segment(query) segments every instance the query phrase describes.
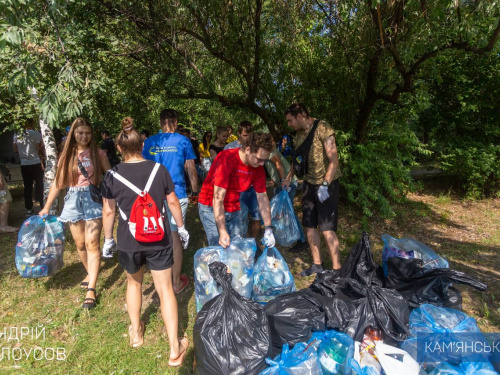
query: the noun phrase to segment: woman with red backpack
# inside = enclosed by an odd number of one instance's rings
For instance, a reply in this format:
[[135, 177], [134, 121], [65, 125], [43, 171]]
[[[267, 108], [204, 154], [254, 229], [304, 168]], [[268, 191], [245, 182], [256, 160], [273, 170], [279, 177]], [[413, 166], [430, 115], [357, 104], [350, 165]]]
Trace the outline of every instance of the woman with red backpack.
[[164, 203], [165, 199], [176, 223], [181, 240], [186, 246], [190, 236], [184, 226], [179, 201], [174, 191], [174, 185], [167, 169], [162, 165], [142, 158], [142, 140], [140, 134], [133, 128], [133, 119], [126, 117], [122, 122], [122, 130], [115, 141], [124, 161], [111, 169], [105, 176], [102, 187], [103, 199], [103, 224], [106, 242], [112, 241], [115, 212], [117, 205], [120, 213], [117, 234], [117, 243], [119, 263], [127, 271], [127, 283], [126, 302], [131, 324], [129, 328], [130, 347], [138, 348], [144, 343], [144, 322], [140, 320], [142, 301], [142, 284], [144, 272], [143, 265], [147, 265], [151, 272], [160, 300], [162, 317], [165, 324], [170, 346], [169, 366], [176, 367], [182, 365], [189, 343], [186, 338], [178, 338], [178, 312], [177, 303], [173, 289], [171, 268], [173, 263], [172, 238], [165, 211]]

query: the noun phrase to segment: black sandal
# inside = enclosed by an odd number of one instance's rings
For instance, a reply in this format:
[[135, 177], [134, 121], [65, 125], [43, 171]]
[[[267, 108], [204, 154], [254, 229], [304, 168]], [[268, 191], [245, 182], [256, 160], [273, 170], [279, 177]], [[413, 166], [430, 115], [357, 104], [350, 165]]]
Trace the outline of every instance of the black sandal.
[[[88, 288], [89, 282], [82, 281], [80, 284], [80, 287], [81, 289], [86, 291]], [[88, 275], [87, 273], [86, 278]]]
[[[83, 309], [92, 309], [96, 307], [96, 300], [97, 296], [96, 291], [94, 288], [88, 288], [87, 291], [93, 291], [96, 298], [94, 298], [86, 297], [82, 306]], [[88, 301], [90, 302], [87, 302]]]

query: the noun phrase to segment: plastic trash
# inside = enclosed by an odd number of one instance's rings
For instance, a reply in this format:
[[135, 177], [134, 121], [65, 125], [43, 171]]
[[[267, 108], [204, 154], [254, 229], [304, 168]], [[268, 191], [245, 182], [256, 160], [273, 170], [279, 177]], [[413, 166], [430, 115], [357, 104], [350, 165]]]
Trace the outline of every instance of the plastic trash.
[[220, 262], [214, 262], [209, 267], [212, 278], [222, 287], [222, 293], [206, 303], [198, 314], [193, 329], [193, 335], [196, 361], [197, 366], [194, 374], [211, 375], [222, 375], [257, 374], [266, 368], [265, 359], [268, 355], [270, 344], [270, 337], [268, 321], [262, 308], [259, 304], [241, 296], [231, 287], [232, 274], [227, 273], [227, 266]]
[[403, 374], [408, 375], [418, 375], [420, 371], [420, 366], [406, 351], [383, 343], [384, 342], [375, 342], [375, 353], [381, 365], [383, 370], [386, 375], [399, 375]]
[[266, 303], [280, 295], [289, 292], [295, 291], [295, 285], [293, 275], [292, 275], [286, 262], [277, 249], [274, 247], [270, 249], [266, 247], [254, 266], [253, 281], [253, 292], [252, 299], [257, 302], [262, 303]]
[[457, 366], [454, 366], [448, 363], [442, 363], [437, 366], [429, 375], [494, 375], [498, 374], [495, 370], [491, 363], [487, 362], [464, 362]]
[[292, 202], [286, 190], [283, 190], [270, 200], [272, 225], [274, 229], [274, 235], [276, 240], [279, 245], [286, 247], [290, 246], [300, 238], [300, 231], [295, 215]]
[[56, 219], [58, 218], [49, 214], [43, 217], [37, 216], [32, 216], [26, 220], [21, 227], [18, 236], [18, 241], [16, 245], [16, 257], [15, 255], [16, 266], [21, 276], [28, 278], [34, 278], [52, 276], [64, 266], [63, 257], [65, 239], [64, 224]]
[[306, 375], [323, 375], [319, 361], [317, 351], [313, 344], [308, 344], [301, 342], [296, 345], [290, 350], [288, 344], [284, 344], [282, 353], [273, 360], [267, 358], [265, 362], [271, 366], [260, 373], [260, 375], [285, 375], [289, 374]]
[[407, 326], [409, 317], [408, 304], [400, 293], [392, 289], [383, 288], [383, 276], [381, 267], [373, 261], [368, 234], [365, 232], [359, 242], [354, 246], [339, 272], [330, 271], [317, 275], [316, 279], [309, 289], [329, 298], [330, 302], [324, 308], [327, 313], [327, 326], [346, 333], [359, 342], [363, 337], [365, 327], [369, 326], [382, 329], [385, 340], [404, 341], [409, 333]]
[[195, 292], [196, 310], [200, 311], [202, 307], [205, 303], [221, 293], [222, 289], [216, 284], [211, 275], [209, 269], [209, 265], [214, 262], [221, 262], [227, 265], [233, 277], [232, 282], [232, 287], [241, 295], [250, 299], [253, 291], [253, 281], [254, 259], [256, 248], [256, 244], [253, 238], [246, 239], [236, 236], [232, 240], [229, 246], [225, 249], [220, 246], [214, 246], [200, 249], [196, 253], [194, 257]]
[[354, 355], [354, 342], [352, 338], [345, 334], [334, 330], [330, 330], [323, 332], [314, 332], [309, 342], [310, 343], [315, 341], [319, 342], [318, 353], [319, 361], [324, 375], [331, 374], [338, 374], [349, 375], [353, 372], [349, 365], [349, 361]]
[[387, 263], [388, 259], [395, 256], [407, 259], [417, 258], [423, 261], [422, 267], [429, 268], [448, 268], [449, 266], [448, 262], [443, 258], [438, 255], [430, 248], [424, 244], [412, 238], [406, 237], [398, 239], [384, 233], [381, 237], [384, 242], [384, 247], [382, 255], [384, 274], [387, 277]]
[[[465, 351], [457, 351], [449, 353], [442, 350], [424, 350], [426, 345], [432, 348], [436, 348], [436, 343], [440, 348], [447, 348], [452, 349], [457, 347], [457, 343], [465, 346], [474, 347], [474, 341], [477, 341], [482, 335], [476, 323], [475, 319], [460, 311], [443, 307], [439, 307], [428, 304], [423, 304], [418, 308], [414, 309], [410, 315], [410, 327], [411, 335], [407, 340], [402, 343], [401, 348], [409, 353], [413, 358], [422, 363], [425, 370], [429, 371], [435, 368], [439, 363], [446, 362], [456, 365], [464, 361], [469, 354]], [[476, 354], [476, 360], [487, 360], [487, 358], [478, 358]], [[418, 355], [420, 350], [420, 358]]]
[[452, 287], [452, 283], [465, 284], [484, 292], [488, 286], [462, 272], [456, 271], [449, 268], [435, 268], [431, 269], [422, 267], [422, 260], [416, 259], [405, 259], [394, 257], [389, 259], [388, 264], [388, 276], [385, 283], [385, 287], [394, 289], [401, 293], [408, 302], [410, 309], [416, 308], [422, 304], [427, 303], [437, 306], [448, 307], [461, 310], [461, 304], [462, 300], [460, 292], [456, 289]]

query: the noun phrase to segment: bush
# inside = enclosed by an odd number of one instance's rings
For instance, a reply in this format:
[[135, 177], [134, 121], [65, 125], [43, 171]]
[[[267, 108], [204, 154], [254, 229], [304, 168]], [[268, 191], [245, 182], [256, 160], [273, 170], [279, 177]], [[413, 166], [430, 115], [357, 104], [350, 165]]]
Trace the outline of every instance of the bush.
[[459, 179], [469, 198], [481, 198], [492, 193], [498, 193], [500, 190], [499, 182], [500, 178], [500, 146], [492, 144], [482, 144], [477, 142], [467, 145], [462, 144], [443, 152], [440, 158], [441, 168], [446, 172], [454, 175]]

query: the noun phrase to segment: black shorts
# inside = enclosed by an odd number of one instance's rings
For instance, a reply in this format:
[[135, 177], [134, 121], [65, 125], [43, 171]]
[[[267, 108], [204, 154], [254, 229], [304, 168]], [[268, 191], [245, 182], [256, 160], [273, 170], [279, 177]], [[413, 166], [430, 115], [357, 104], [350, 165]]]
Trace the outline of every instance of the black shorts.
[[162, 250], [130, 252], [118, 251], [119, 262], [122, 268], [126, 270], [130, 274], [135, 274], [140, 270], [142, 266], [146, 264], [149, 269], [159, 271], [171, 268], [173, 264], [173, 254], [172, 247], [170, 247]]
[[304, 181], [304, 188], [302, 197], [303, 213], [302, 223], [305, 228], [314, 228], [318, 227], [320, 231], [337, 231], [338, 215], [338, 205], [340, 186], [339, 180], [335, 179], [329, 186], [328, 189], [330, 197], [322, 203], [320, 203], [317, 194], [318, 190], [321, 185], [314, 185]]

